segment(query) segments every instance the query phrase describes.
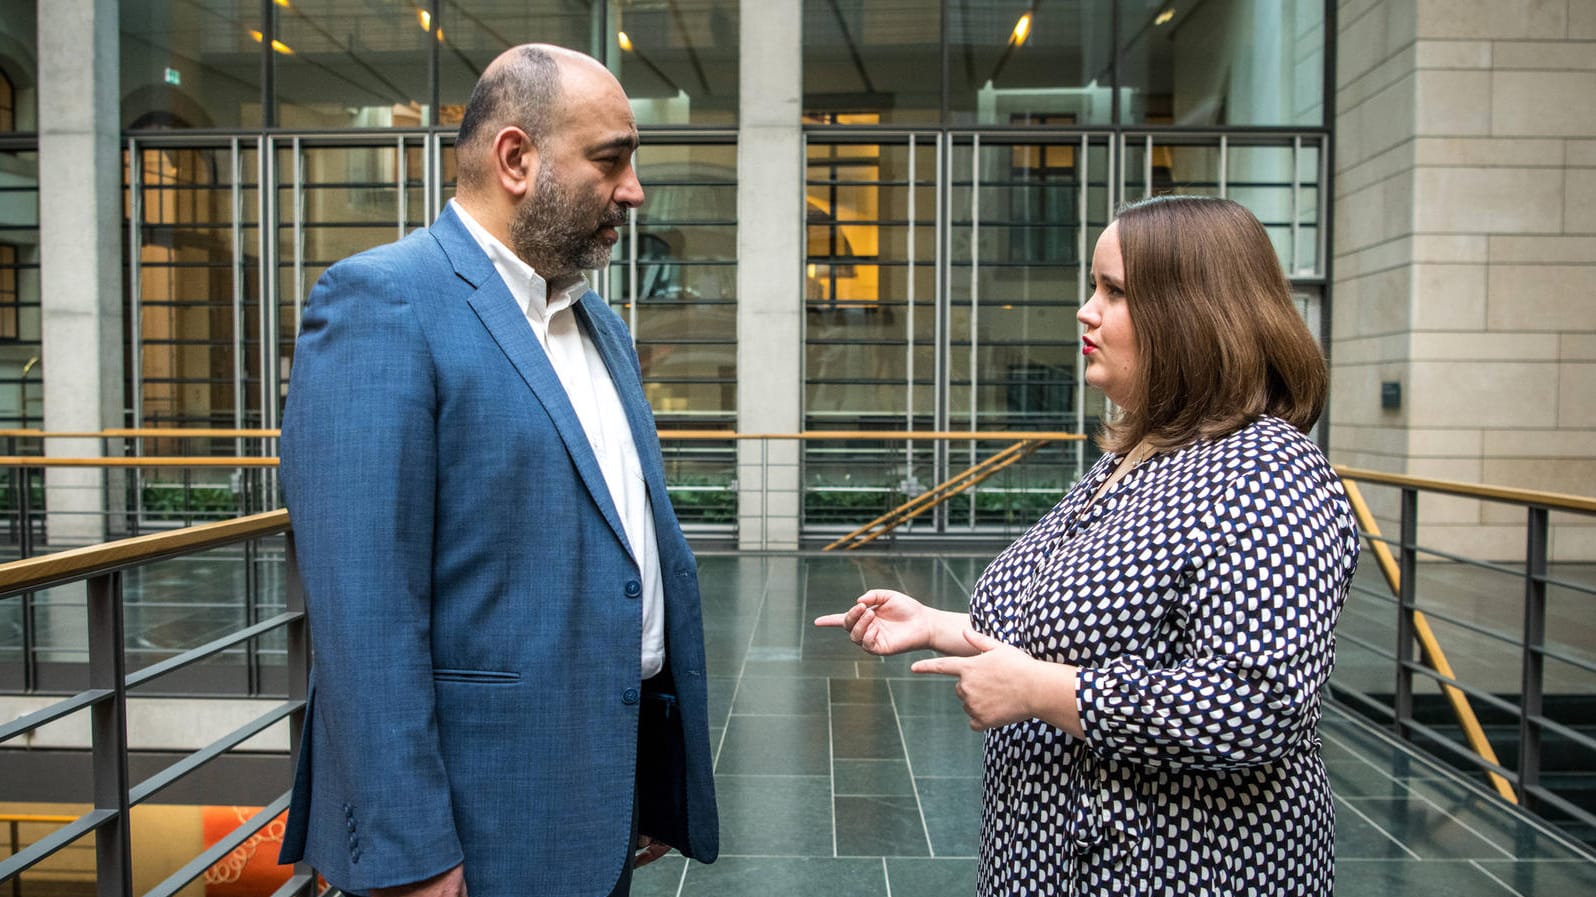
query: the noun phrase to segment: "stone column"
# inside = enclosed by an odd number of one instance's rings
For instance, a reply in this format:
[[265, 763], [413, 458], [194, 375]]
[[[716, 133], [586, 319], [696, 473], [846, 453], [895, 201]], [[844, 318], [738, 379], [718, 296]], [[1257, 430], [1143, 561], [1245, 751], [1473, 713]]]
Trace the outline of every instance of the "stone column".
[[[120, 112], [118, 4], [113, 0], [53, 0], [39, 4], [39, 186], [45, 429], [56, 431], [94, 431], [123, 424], [122, 222], [122, 167], [119, 144]], [[50, 544], [55, 547], [103, 541], [106, 535], [104, 472], [98, 469], [48, 469], [46, 495]], [[46, 442], [47, 455], [86, 458], [103, 453], [99, 439], [59, 439]]]
[[[1464, 0], [1438, 5], [1399, 0], [1341, 0], [1338, 28], [1332, 456], [1338, 462], [1420, 476], [1587, 495], [1596, 477], [1596, 216], [1596, 69], [1591, 50], [1596, 34], [1596, 4], [1514, 0]], [[1420, 543], [1483, 559], [1513, 560], [1523, 552], [1523, 512], [1474, 501], [1439, 499], [1425, 505]], [[1559, 522], [1550, 548], [1555, 561], [1596, 561], [1596, 526]], [[1400, 407], [1381, 407], [1381, 383], [1400, 385]]]
[[[801, 119], [802, 106], [802, 0], [742, 0], [740, 21], [740, 95], [738, 165], [738, 362], [737, 425], [742, 432], [795, 432], [802, 428], [802, 376], [804, 201], [804, 164]], [[800, 515], [800, 445], [792, 441], [749, 441], [739, 443], [738, 486], [739, 546], [745, 549], [791, 549], [798, 546]]]

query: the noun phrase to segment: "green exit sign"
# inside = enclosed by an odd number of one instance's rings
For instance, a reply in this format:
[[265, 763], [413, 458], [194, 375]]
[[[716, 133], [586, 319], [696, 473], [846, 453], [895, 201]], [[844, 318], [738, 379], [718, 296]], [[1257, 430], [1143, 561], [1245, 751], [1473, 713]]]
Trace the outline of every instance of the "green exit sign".
[[165, 68], [164, 75], [166, 83], [173, 85], [181, 85], [181, 73], [177, 69], [171, 68]]

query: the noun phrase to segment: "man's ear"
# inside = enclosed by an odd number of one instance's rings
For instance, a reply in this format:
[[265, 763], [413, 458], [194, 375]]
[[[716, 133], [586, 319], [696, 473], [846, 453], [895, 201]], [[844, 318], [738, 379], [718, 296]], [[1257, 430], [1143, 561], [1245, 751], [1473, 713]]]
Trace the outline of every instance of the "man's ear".
[[539, 162], [537, 151], [529, 136], [521, 128], [510, 126], [502, 129], [494, 136], [492, 146], [492, 158], [496, 179], [504, 191], [515, 200], [523, 199], [533, 189]]

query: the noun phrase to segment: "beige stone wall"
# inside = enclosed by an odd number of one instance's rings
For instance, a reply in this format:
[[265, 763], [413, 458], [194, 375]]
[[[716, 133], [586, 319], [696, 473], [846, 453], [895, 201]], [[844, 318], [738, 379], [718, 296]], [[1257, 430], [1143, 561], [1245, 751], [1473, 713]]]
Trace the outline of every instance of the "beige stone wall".
[[[1337, 463], [1449, 479], [1596, 496], [1596, 0], [1346, 0], [1338, 6], [1337, 110], [1333, 319], [1332, 457]], [[1422, 542], [1476, 556], [1510, 559], [1522, 553], [1522, 512], [1467, 501], [1433, 500], [1421, 503]], [[1552, 533], [1555, 559], [1596, 561], [1596, 521], [1560, 520]], [[1381, 410], [1380, 383], [1401, 383], [1402, 409]], [[1390, 519], [1394, 497], [1370, 491], [1378, 512]]]

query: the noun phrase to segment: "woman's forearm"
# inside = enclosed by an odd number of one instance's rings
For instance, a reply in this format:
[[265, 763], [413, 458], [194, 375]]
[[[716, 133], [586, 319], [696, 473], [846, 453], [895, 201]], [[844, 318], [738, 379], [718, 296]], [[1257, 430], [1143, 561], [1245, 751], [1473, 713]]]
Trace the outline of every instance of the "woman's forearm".
[[977, 652], [964, 637], [963, 633], [970, 624], [970, 614], [927, 608], [931, 627], [930, 648], [941, 654], [959, 656], [971, 656]]

